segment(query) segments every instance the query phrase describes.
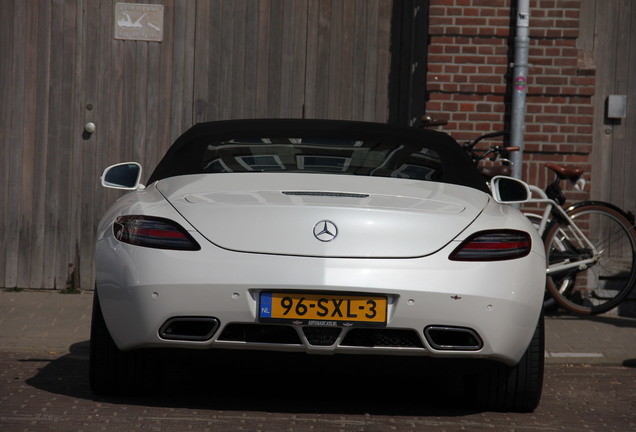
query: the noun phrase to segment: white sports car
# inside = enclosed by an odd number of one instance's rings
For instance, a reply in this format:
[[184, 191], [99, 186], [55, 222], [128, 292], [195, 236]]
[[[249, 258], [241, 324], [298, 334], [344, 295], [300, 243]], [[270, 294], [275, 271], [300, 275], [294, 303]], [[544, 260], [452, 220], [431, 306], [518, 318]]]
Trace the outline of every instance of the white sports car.
[[91, 336], [90, 382], [94, 391], [101, 394], [141, 391], [159, 382], [152, 348], [239, 349], [332, 354], [418, 356], [465, 360], [474, 364], [466, 384], [489, 409], [532, 411], [540, 401], [543, 371], [543, 303], [545, 276], [544, 247], [531, 223], [515, 207], [499, 202], [527, 200], [527, 185], [513, 178], [496, 178], [491, 184], [492, 192], [462, 148], [448, 134], [383, 124], [324, 120], [235, 120], [197, 124], [182, 135], [169, 150], [144, 185], [140, 184], [141, 166], [131, 162], [110, 166], [100, 179], [105, 187], [131, 190], [111, 207], [100, 222], [96, 250], [96, 287]]

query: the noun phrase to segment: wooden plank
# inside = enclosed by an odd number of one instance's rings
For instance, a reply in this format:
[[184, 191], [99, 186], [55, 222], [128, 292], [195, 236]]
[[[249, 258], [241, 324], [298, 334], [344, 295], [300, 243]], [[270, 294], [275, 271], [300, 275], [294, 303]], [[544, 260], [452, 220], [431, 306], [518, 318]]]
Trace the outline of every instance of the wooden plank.
[[316, 57], [316, 80], [314, 84], [315, 88], [315, 113], [318, 118], [329, 118], [328, 83], [331, 40], [330, 26], [331, 22], [332, 4], [331, 0], [326, 1], [319, 1], [317, 13], [317, 43], [315, 55]]
[[44, 246], [47, 256], [44, 279], [44, 286], [52, 288], [63, 288], [56, 285], [60, 259], [58, 255], [60, 248], [57, 243], [59, 238], [59, 227], [58, 223], [59, 217], [60, 201], [59, 197], [61, 188], [60, 175], [60, 155], [58, 151], [62, 142], [61, 128], [63, 105], [62, 95], [63, 67], [63, 5], [59, 3], [52, 3], [51, 16], [51, 52], [56, 54], [51, 56], [50, 67], [50, 93], [48, 111], [48, 147], [47, 156], [45, 214], [45, 231], [46, 235]]
[[289, 107], [289, 116], [299, 118], [303, 116], [305, 100], [305, 82], [307, 35], [307, 18], [308, 4], [307, 0], [294, 0], [292, 3], [292, 15], [294, 18], [291, 37], [293, 41], [293, 45], [291, 53], [293, 63], [291, 67], [291, 104]]
[[204, 121], [208, 116], [208, 87], [209, 83], [208, 79], [210, 55], [210, 36], [211, 28], [209, 24], [210, 14], [210, 2], [205, 0], [197, 0], [197, 11], [194, 24], [195, 30], [195, 43], [197, 51], [194, 60], [194, 79], [193, 86], [194, 96], [194, 123]]
[[636, 6], [632, 0], [622, 0], [619, 8], [625, 18], [623, 38], [626, 43], [621, 46], [623, 53], [619, 54], [623, 57], [622, 61], [626, 82], [620, 91], [627, 96], [627, 108], [628, 118], [621, 119], [621, 138], [623, 142], [624, 153], [622, 157], [624, 164], [622, 181], [626, 187], [620, 204], [622, 208], [632, 211], [636, 210], [636, 150], [634, 146], [636, 139], [636, 125], [634, 121], [636, 117]]
[[378, 82], [378, 74], [377, 70], [378, 58], [378, 40], [377, 36], [378, 18], [378, 0], [369, 0], [366, 18], [366, 25], [368, 26], [364, 62], [366, 70], [365, 77], [365, 92], [363, 112], [363, 119], [367, 121], [371, 121], [375, 120], [377, 97], [376, 87]]
[[257, 107], [256, 109], [258, 88], [261, 78], [258, 73], [258, 57], [259, 15], [259, 5], [264, 2], [254, 1], [249, 1], [246, 6], [245, 21], [246, 25], [245, 38], [244, 89], [244, 108], [243, 113], [245, 118], [253, 118], [257, 117]]
[[307, 1], [286, 0], [283, 4], [283, 23], [279, 31], [282, 31], [282, 48], [281, 53], [282, 57], [280, 75], [282, 84], [279, 89], [281, 102], [279, 116], [284, 117], [302, 117], [304, 100], [305, 86], [306, 48], [307, 30]]
[[222, 67], [221, 58], [221, 49], [222, 43], [220, 30], [223, 21], [222, 10], [223, 2], [219, 0], [211, 1], [207, 18], [207, 24], [203, 24], [205, 28], [203, 37], [207, 40], [208, 46], [207, 53], [203, 53], [206, 63], [205, 78], [207, 81], [207, 93], [200, 95], [206, 106], [206, 117], [200, 120], [205, 121], [218, 119], [220, 115], [221, 93], [220, 75]]
[[135, 99], [136, 84], [135, 80], [136, 70], [136, 48], [137, 42], [125, 40], [122, 43], [122, 55], [121, 59], [123, 71], [121, 83], [122, 91], [122, 101], [120, 114], [121, 120], [121, 128], [115, 130], [120, 131], [120, 140], [117, 149], [116, 156], [111, 163], [132, 160], [133, 158], [135, 119], [134, 107]]
[[272, 1], [268, 0], [258, 1], [258, 25], [257, 32], [258, 36], [257, 55], [257, 71], [258, 79], [256, 89], [256, 98], [255, 117], [262, 118], [268, 116], [268, 103], [269, 95], [268, 91], [269, 73], [269, 60], [270, 52], [269, 48], [270, 42]]
[[[149, 43], [147, 55], [147, 95], [146, 108], [147, 106], [146, 121], [147, 125], [145, 142], [143, 146], [143, 155], [139, 157], [146, 174], [146, 180], [150, 170], [154, 168], [163, 154], [160, 150], [161, 142], [165, 138], [160, 135], [161, 125], [166, 119], [162, 118], [162, 94], [165, 92], [161, 85], [161, 43]], [[195, 110], [197, 105], [195, 101]]]
[[353, 79], [352, 92], [352, 110], [351, 117], [355, 120], [364, 120], [364, 114], [365, 76], [367, 72], [366, 66], [364, 60], [367, 35], [366, 17], [368, 6], [367, 0], [356, 0], [356, 13], [354, 23], [353, 58], [354, 58], [352, 74]]
[[148, 54], [149, 44], [154, 44], [157, 42], [135, 42], [135, 49], [136, 52], [134, 82], [135, 80], [133, 99], [130, 104], [134, 107], [131, 116], [134, 119], [133, 136], [129, 146], [133, 148], [133, 152], [130, 160], [142, 162], [145, 154], [145, 147], [148, 145], [147, 138], [148, 119], [149, 113], [147, 105], [149, 98], [148, 85], [152, 77], [149, 71], [148, 64]]
[[[630, 29], [635, 23], [631, 21], [631, 1], [627, 2], [623, 0], [613, 0], [618, 3], [617, 12], [613, 19], [617, 34], [620, 35], [621, 42], [614, 47], [616, 51], [614, 56], [615, 70], [611, 94], [622, 95], [627, 95], [629, 82], [635, 78], [629, 75], [629, 42]], [[625, 180], [629, 178], [630, 173], [635, 168], [627, 158], [628, 147], [634, 144], [626, 142], [626, 134], [627, 128], [624, 121], [614, 121], [612, 138], [613, 142], [612, 185], [612, 191], [616, 190], [615, 203], [620, 206], [624, 202], [630, 188]]]
[[307, 24], [306, 59], [306, 71], [304, 75], [305, 81], [304, 117], [310, 118], [314, 118], [318, 117], [316, 109], [317, 89], [317, 77], [318, 59], [317, 55], [318, 49], [318, 12], [319, 2], [315, 0], [309, 0], [307, 8]]
[[593, 52], [594, 50], [594, 46], [596, 11], [596, 0], [580, 0], [579, 35], [576, 41], [576, 46], [580, 51]]
[[64, 2], [61, 6], [59, 11], [62, 15], [60, 32], [62, 61], [60, 81], [61, 91], [60, 98], [61, 124], [59, 130], [60, 140], [55, 143], [57, 148], [57, 169], [54, 175], [58, 177], [58, 208], [55, 214], [57, 219], [57, 230], [55, 270], [56, 288], [65, 289], [70, 266], [75, 266], [76, 239], [71, 224], [74, 206], [77, 201], [74, 197], [72, 176], [68, 170], [68, 165], [72, 158], [75, 117], [75, 90], [76, 42], [77, 2]]
[[24, 102], [23, 95], [25, 85], [24, 76], [24, 58], [23, 53], [26, 41], [25, 31], [26, 15], [26, 4], [21, 2], [14, 2], [12, 33], [10, 37], [14, 48], [9, 63], [12, 67], [9, 73], [11, 85], [7, 106], [11, 107], [7, 125], [10, 131], [7, 138], [9, 143], [6, 155], [8, 164], [6, 168], [8, 174], [6, 186], [6, 219], [10, 224], [7, 228], [4, 235], [7, 255], [3, 264], [5, 268], [5, 284], [9, 287], [16, 287], [19, 262], [19, 232], [22, 227], [20, 216], [21, 200], [20, 191], [23, 129]]
[[232, 20], [234, 24], [231, 30], [232, 34], [232, 48], [231, 57], [227, 59], [228, 63], [231, 67], [230, 71], [231, 85], [227, 87], [231, 92], [230, 97], [231, 103], [226, 104], [229, 108], [229, 114], [228, 118], [235, 119], [245, 117], [244, 111], [245, 97], [245, 80], [246, 32], [250, 30], [246, 28], [247, 2], [244, 0], [236, 0], [232, 2], [234, 5], [233, 19]]
[[281, 75], [283, 51], [283, 32], [281, 31], [286, 24], [284, 20], [283, 9], [283, 2], [279, 0], [273, 0], [271, 3], [270, 22], [269, 26], [270, 32], [268, 39], [269, 43], [268, 50], [268, 59], [267, 68], [268, 72], [267, 89], [267, 105], [266, 117], [280, 117], [281, 113], [281, 93], [282, 79]]
[[234, 102], [231, 92], [232, 84], [232, 65], [234, 41], [233, 22], [232, 18], [234, 13], [235, 2], [231, 1], [224, 1], [221, 5], [221, 14], [222, 18], [219, 29], [221, 34], [215, 35], [220, 39], [221, 43], [219, 52], [220, 56], [217, 60], [219, 64], [218, 74], [219, 78], [219, 112], [218, 110], [219, 119], [227, 119], [231, 117], [231, 106]]
[[[173, 25], [169, 25], [174, 21], [174, 2], [171, 0], [165, 2], [164, 13], [164, 25], [164, 39], [159, 48], [160, 52], [159, 83], [159, 94], [160, 100], [159, 115], [160, 123], [158, 131], [159, 136], [157, 144], [158, 145], [155, 165], [157, 161], [167, 150], [172, 141], [171, 123], [170, 121], [172, 109], [172, 104], [171, 93], [173, 82], [173, 60], [174, 40]], [[151, 173], [147, 172], [146, 178]]]
[[342, 4], [342, 11], [341, 18], [342, 22], [341, 43], [341, 59], [339, 60], [340, 68], [341, 85], [339, 90], [341, 98], [338, 117], [342, 119], [354, 119], [353, 106], [353, 87], [355, 82], [354, 71], [355, 57], [354, 59], [355, 28], [357, 9], [357, 5], [355, 0], [348, 0]]
[[82, 174], [78, 190], [80, 204], [78, 225], [74, 227], [79, 243], [81, 260], [80, 265], [80, 285], [82, 289], [93, 289], [94, 271], [93, 262], [94, 258], [95, 236], [86, 233], [96, 233], [96, 202], [101, 199], [96, 186], [101, 168], [97, 166], [96, 146], [100, 137], [108, 132], [106, 126], [99, 116], [103, 106], [95, 106], [98, 102], [99, 80], [99, 62], [96, 54], [104, 55], [103, 46], [104, 30], [100, 20], [102, 0], [98, 6], [89, 10], [86, 6], [86, 0], [82, 0], [78, 6], [82, 18], [78, 26], [78, 37], [84, 40], [78, 48], [83, 78], [82, 84], [77, 87], [82, 90], [78, 97], [79, 118], [74, 128], [81, 130], [86, 122], [92, 122], [96, 124], [96, 133], [91, 135], [83, 134], [79, 138], [79, 147], [76, 151], [77, 165], [82, 166]]
[[[623, 14], [618, 0], [614, 0], [602, 6], [608, 10], [608, 21], [601, 23], [605, 26], [599, 29], [608, 40], [608, 49], [604, 52], [607, 57], [604, 62], [608, 68], [605, 74], [600, 76], [610, 78], [604, 86], [604, 90], [599, 97], [602, 107], [598, 113], [605, 117], [605, 102], [608, 95], [613, 94], [620, 94], [621, 89], [624, 85], [624, 79], [625, 67], [621, 58], [620, 46], [624, 36], [624, 22], [622, 18]], [[611, 171], [603, 173], [603, 177], [610, 181], [611, 192], [608, 200], [619, 205], [625, 191], [623, 174], [624, 170], [623, 163], [624, 149], [620, 126], [615, 125], [613, 121], [609, 121], [607, 127], [611, 128], [612, 132], [609, 139], [611, 145], [609, 167]]]
[[[7, 104], [11, 104], [12, 62], [8, 60], [13, 57], [13, 12], [14, 2], [0, 2], [0, 51], [5, 61], [0, 62], [0, 100]], [[8, 287], [5, 277], [7, 273], [5, 264], [9, 253], [6, 237], [4, 233], [8, 231], [13, 221], [9, 219], [8, 193], [9, 177], [9, 167], [10, 161], [8, 157], [2, 157], [0, 161], [0, 228], [2, 235], [0, 235], [0, 283]], [[10, 153], [11, 110], [0, 110], [0, 150], [5, 156]]]
[[86, 71], [83, 59], [84, 48], [87, 41], [84, 32], [85, 7], [84, 0], [75, 0], [73, 7], [74, 24], [66, 32], [73, 44], [73, 80], [71, 93], [72, 101], [71, 105], [72, 119], [69, 140], [72, 144], [70, 161], [75, 169], [74, 175], [69, 176], [71, 184], [71, 194], [69, 198], [69, 210], [70, 214], [69, 223], [70, 238], [68, 251], [69, 255], [69, 262], [73, 263], [73, 268], [68, 270], [73, 272], [72, 278], [67, 282], [70, 289], [82, 289], [82, 282], [83, 268], [87, 257], [82, 252], [83, 237], [85, 226], [82, 217], [82, 211], [86, 197], [82, 195], [84, 179], [93, 168], [87, 163], [91, 159], [86, 160], [83, 150], [84, 146], [84, 140], [82, 136], [85, 122], [84, 108]]
[[378, 6], [378, 17], [377, 32], [378, 36], [377, 55], [377, 63], [378, 77], [376, 91], [377, 96], [376, 103], [376, 109], [374, 121], [385, 122], [388, 120], [389, 105], [389, 79], [391, 64], [391, 54], [390, 50], [391, 36], [392, 4], [392, 0], [381, 0]]
[[592, 188], [591, 195], [593, 199], [602, 199], [608, 201], [612, 199], [611, 189], [611, 180], [609, 175], [603, 175], [611, 172], [611, 155], [612, 141], [610, 135], [605, 133], [604, 115], [605, 109], [605, 96], [611, 91], [610, 84], [611, 78], [603, 80], [603, 77], [613, 77], [613, 66], [601, 56], [613, 49], [617, 40], [616, 28], [611, 21], [614, 14], [610, 10], [612, 3], [601, 1], [596, 1], [595, 8], [595, 52], [596, 73], [597, 79], [593, 101], [595, 114], [594, 125], [594, 147], [592, 161]]
[[32, 233], [32, 238], [29, 243], [32, 254], [29, 288], [52, 288], [45, 284], [45, 266], [49, 264], [45, 250], [45, 239], [48, 235], [46, 228], [46, 221], [47, 217], [45, 204], [47, 200], [46, 192], [49, 116], [48, 117], [51, 55], [51, 2], [41, 2], [38, 7], [37, 48], [37, 66], [36, 97], [38, 102], [36, 108], [35, 120], [36, 128], [35, 141], [37, 145], [37, 156], [35, 160], [33, 175], [34, 193], [34, 209]]
[[185, 102], [185, 94], [187, 87], [187, 80], [185, 68], [186, 52], [186, 31], [188, 24], [186, 20], [187, 13], [187, 5], [185, 1], [181, 0], [174, 0], [174, 13], [172, 21], [173, 25], [172, 78], [171, 105], [172, 109], [171, 122], [171, 138], [176, 139], [180, 131], [185, 128], [183, 116], [183, 109]]
[[33, 175], [35, 166], [36, 149], [35, 132], [34, 126], [37, 106], [36, 84], [37, 80], [37, 61], [38, 13], [35, 3], [26, 2], [26, 19], [24, 28], [26, 37], [23, 53], [25, 60], [24, 68], [23, 109], [22, 154], [21, 161], [20, 198], [21, 202], [20, 211], [20, 220], [17, 286], [24, 287], [29, 287], [30, 279], [30, 274], [32, 270], [32, 258], [31, 241], [33, 237], [34, 217], [34, 191], [36, 186]]
[[182, 115], [182, 124], [177, 127], [173, 132], [175, 139], [187, 129], [193, 125], [193, 112], [192, 108], [194, 103], [193, 96], [193, 73], [195, 50], [195, 35], [193, 23], [194, 23], [196, 14], [196, 2], [190, 1], [185, 1], [185, 20], [186, 24], [184, 38], [184, 47], [185, 51], [184, 66], [184, 72], [183, 105], [174, 107], [177, 111], [181, 111]]
[[[10, 106], [12, 101], [12, 62], [14, 46], [13, 41], [13, 26], [14, 20], [13, 13], [15, 0], [0, 2], [0, 51], [5, 61], [0, 62], [0, 98], [6, 106]], [[10, 252], [8, 248], [7, 239], [4, 233], [8, 231], [14, 221], [9, 219], [9, 197], [8, 193], [10, 158], [3, 156], [0, 160], [0, 228], [3, 232], [0, 236], [0, 282], [4, 287], [8, 287], [7, 280], [6, 261]], [[1, 109], [0, 114], [0, 150], [4, 156], [10, 153], [11, 109]]]
[[326, 118], [342, 118], [342, 103], [341, 94], [342, 88], [348, 84], [345, 79], [341, 76], [341, 69], [343, 57], [342, 45], [343, 41], [343, 2], [335, 1], [331, 3], [329, 23], [329, 27], [328, 54], [328, 64], [325, 72], [327, 73], [323, 90], [326, 95], [326, 103], [327, 107]]
[[279, 87], [280, 103], [278, 115], [281, 117], [292, 117], [293, 107], [294, 103], [293, 98], [294, 76], [294, 64], [295, 42], [294, 37], [300, 23], [298, 11], [294, 6], [294, 2], [286, 1], [281, 2], [282, 10], [280, 12], [282, 25], [278, 26], [279, 32], [281, 36], [281, 46], [279, 64], [279, 73], [275, 75], [280, 77]]
[[[104, 38], [106, 43], [104, 57], [100, 60], [100, 99], [108, 104], [109, 113], [100, 113], [107, 116], [107, 126], [108, 136], [101, 136], [102, 140], [98, 148], [98, 166], [102, 169], [112, 164], [123, 161], [123, 149], [125, 133], [124, 118], [126, 114], [125, 106], [127, 102], [125, 98], [127, 85], [126, 80], [129, 75], [129, 70], [126, 66], [127, 51], [126, 44], [130, 45], [130, 41], [116, 40], [109, 33], [105, 33]], [[100, 26], [104, 26], [104, 29], [112, 29], [114, 25], [114, 0], [106, 0], [102, 6], [100, 13]], [[111, 203], [121, 196], [121, 192], [99, 188], [98, 193], [101, 198], [98, 214], [103, 214]], [[114, 87], [112, 83], [119, 83]]]

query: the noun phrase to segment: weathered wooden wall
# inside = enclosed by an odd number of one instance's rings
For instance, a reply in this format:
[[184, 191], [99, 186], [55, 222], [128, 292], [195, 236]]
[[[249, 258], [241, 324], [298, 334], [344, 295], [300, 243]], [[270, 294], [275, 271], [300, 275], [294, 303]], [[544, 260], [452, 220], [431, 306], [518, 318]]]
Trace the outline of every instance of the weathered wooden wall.
[[[592, 198], [610, 202], [628, 211], [636, 213], [636, 2], [629, 0], [582, 0], [581, 17], [581, 35], [577, 46], [589, 54], [585, 60], [590, 63], [595, 72], [596, 80], [594, 103], [593, 146], [592, 159]], [[627, 95], [627, 117], [620, 119], [611, 119], [607, 117], [606, 104], [608, 95]], [[636, 289], [619, 308], [619, 314], [626, 316], [636, 316]]]
[[[388, 91], [392, 0], [177, 0], [153, 1], [165, 5], [163, 42], [124, 41], [113, 38], [115, 0], [0, 0], [0, 151], [0, 286], [62, 289], [73, 279], [84, 289], [92, 288], [94, 235], [100, 215], [120, 194], [100, 188], [97, 181], [104, 166], [124, 160], [138, 160], [147, 168], [146, 176], [177, 135], [198, 121], [234, 118], [275, 117], [315, 117], [386, 121], [388, 116]], [[95, 134], [84, 134], [84, 123], [93, 122], [96, 126]]]
[[[636, 211], [636, 2], [629, 0], [582, 0], [581, 19], [581, 34], [578, 47], [590, 54], [586, 61], [590, 61], [595, 71], [596, 83], [594, 102], [594, 137], [592, 165], [593, 173], [592, 198], [611, 202], [627, 210]], [[606, 103], [608, 95], [627, 95], [627, 117], [622, 119], [608, 119], [606, 115]]]

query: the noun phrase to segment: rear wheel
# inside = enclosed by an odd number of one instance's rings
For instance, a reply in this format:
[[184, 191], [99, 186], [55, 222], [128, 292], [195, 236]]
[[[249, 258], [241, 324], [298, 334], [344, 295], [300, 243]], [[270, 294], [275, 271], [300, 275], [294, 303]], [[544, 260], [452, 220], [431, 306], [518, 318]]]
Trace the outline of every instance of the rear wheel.
[[[561, 218], [555, 219], [545, 232], [544, 241], [549, 272], [547, 276], [546, 287], [550, 294], [563, 308], [582, 315], [589, 315], [607, 312], [617, 306], [630, 292], [636, 281], [636, 239], [631, 222], [619, 210], [608, 204], [595, 202], [576, 206], [567, 211], [569, 216], [595, 247], [596, 253], [581, 238], [573, 227], [571, 221]], [[591, 262], [570, 268], [565, 266], [585, 259]]]
[[542, 312], [534, 333], [526, 352], [516, 366], [487, 363], [468, 384], [469, 393], [480, 406], [485, 409], [497, 411], [531, 412], [535, 410], [540, 401], [542, 392], [544, 368], [544, 317]]
[[113, 340], [106, 326], [96, 290], [94, 294], [90, 341], [89, 379], [91, 389], [96, 393], [102, 395], [144, 394], [158, 390], [161, 382], [161, 359], [150, 350], [140, 350], [125, 352], [118, 349]]

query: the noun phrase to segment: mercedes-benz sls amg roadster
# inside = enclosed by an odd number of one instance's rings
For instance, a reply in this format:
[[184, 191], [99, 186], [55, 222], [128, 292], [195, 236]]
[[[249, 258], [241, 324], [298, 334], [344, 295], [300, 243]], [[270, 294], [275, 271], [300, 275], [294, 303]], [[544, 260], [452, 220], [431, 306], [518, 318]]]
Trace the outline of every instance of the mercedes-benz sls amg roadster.
[[524, 182], [500, 176], [487, 183], [460, 145], [447, 134], [429, 130], [376, 123], [324, 120], [261, 120], [212, 121], [195, 125], [176, 140], [143, 185], [141, 166], [131, 161], [107, 167], [101, 178], [102, 186], [129, 191], [110, 207], [99, 224], [96, 245], [96, 286], [91, 334], [90, 379], [92, 389], [99, 394], [135, 392], [153, 387], [162, 380], [156, 348], [187, 349], [271, 351], [308, 356], [319, 354], [359, 356], [361, 362], [373, 361], [374, 356], [427, 357], [466, 365], [466, 388], [489, 409], [531, 411], [538, 405], [542, 388], [544, 345], [542, 308], [545, 278], [545, 256], [542, 242], [533, 226], [511, 202], [524, 202], [530, 194]]

